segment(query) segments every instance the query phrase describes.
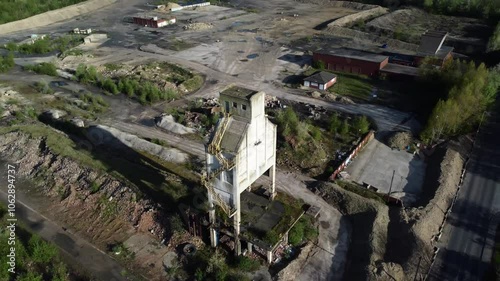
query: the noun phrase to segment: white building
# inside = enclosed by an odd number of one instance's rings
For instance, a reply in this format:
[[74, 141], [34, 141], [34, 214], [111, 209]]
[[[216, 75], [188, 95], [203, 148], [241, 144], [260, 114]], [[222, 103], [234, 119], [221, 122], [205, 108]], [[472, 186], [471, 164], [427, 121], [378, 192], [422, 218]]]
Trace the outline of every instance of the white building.
[[[220, 206], [233, 221], [236, 254], [241, 254], [241, 246], [239, 238], [241, 218], [240, 195], [243, 191], [250, 188], [251, 184], [265, 173], [270, 179], [268, 190], [269, 199], [273, 199], [275, 195], [275, 175], [277, 126], [269, 121], [265, 113], [265, 93], [239, 87], [233, 86], [220, 93], [220, 102], [224, 116], [220, 119], [215, 131], [206, 148], [207, 175], [204, 180], [207, 187], [210, 209], [210, 220], [212, 224], [216, 222], [215, 205]], [[216, 229], [211, 228], [211, 243], [213, 247], [217, 246], [218, 239]]]

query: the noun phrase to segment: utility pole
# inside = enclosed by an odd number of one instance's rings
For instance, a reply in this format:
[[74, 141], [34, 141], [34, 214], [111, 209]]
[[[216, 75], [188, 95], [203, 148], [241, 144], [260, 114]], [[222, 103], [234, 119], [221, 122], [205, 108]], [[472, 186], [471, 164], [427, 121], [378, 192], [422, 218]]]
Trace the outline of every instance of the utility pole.
[[395, 170], [393, 170], [393, 172], [391, 180], [389, 192], [387, 194], [387, 200], [389, 203], [389, 198], [392, 188], [393, 181], [395, 173]]

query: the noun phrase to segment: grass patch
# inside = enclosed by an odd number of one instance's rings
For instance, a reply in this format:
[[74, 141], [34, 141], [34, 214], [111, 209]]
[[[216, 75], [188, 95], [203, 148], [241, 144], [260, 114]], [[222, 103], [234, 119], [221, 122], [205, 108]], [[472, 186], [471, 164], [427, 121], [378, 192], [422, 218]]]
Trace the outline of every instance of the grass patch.
[[113, 63], [106, 63], [105, 65], [104, 63], [104, 68], [105, 66], [106, 70], [110, 71], [114, 71], [118, 70], [122, 68], [122, 65]]
[[54, 10], [75, 4], [85, 1], [86, 0], [49, 0], [43, 1], [29, 0], [24, 1], [0, 1], [0, 24], [11, 22], [23, 19], [42, 13], [52, 10]]
[[308, 241], [314, 240], [318, 237], [319, 233], [318, 229], [314, 225], [314, 219], [310, 216], [302, 216], [297, 223], [293, 226], [289, 232], [289, 243], [294, 246], [300, 246], [303, 242]]

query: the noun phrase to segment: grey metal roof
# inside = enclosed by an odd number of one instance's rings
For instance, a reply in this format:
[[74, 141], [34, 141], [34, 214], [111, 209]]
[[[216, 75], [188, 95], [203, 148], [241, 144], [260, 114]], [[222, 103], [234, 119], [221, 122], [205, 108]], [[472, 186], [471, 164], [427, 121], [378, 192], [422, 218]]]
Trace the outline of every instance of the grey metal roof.
[[420, 45], [417, 51], [418, 53], [427, 54], [435, 54], [438, 52], [445, 40], [447, 35], [447, 32], [434, 31], [427, 31], [426, 33], [422, 35]]
[[398, 74], [401, 74], [411, 76], [418, 76], [418, 68], [409, 66], [400, 65], [398, 64], [388, 63], [385, 67], [380, 70], [383, 72]]
[[325, 84], [335, 78], [336, 76], [335, 74], [328, 72], [321, 71], [321, 72], [316, 73], [304, 79], [306, 81], [318, 83], [323, 84]]
[[241, 144], [241, 143], [246, 135], [249, 123], [245, 121], [240, 119], [236, 119], [235, 117], [229, 117], [230, 119], [228, 126], [222, 138], [221, 143], [221, 148], [223, 152], [233, 153], [237, 153]]
[[321, 54], [333, 55], [348, 58], [366, 61], [376, 62], [380, 63], [389, 58], [385, 56], [373, 53], [358, 50], [354, 49], [340, 48], [331, 48], [324, 50], [323, 48], [315, 52]]
[[233, 97], [240, 98], [248, 100], [254, 95], [258, 93], [258, 91], [252, 90], [250, 89], [237, 86], [230, 86], [230, 87], [226, 89], [221, 92], [221, 95], [225, 95]]

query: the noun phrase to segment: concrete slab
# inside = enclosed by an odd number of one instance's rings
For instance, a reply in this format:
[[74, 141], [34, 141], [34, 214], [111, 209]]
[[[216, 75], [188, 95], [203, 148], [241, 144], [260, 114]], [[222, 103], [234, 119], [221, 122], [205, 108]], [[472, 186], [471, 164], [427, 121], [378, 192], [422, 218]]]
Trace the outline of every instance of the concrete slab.
[[[368, 144], [349, 166], [346, 170], [350, 175], [352, 180], [356, 182], [368, 184], [378, 189], [379, 193], [388, 193], [390, 188], [392, 193], [401, 192], [418, 196], [422, 189], [426, 166], [425, 162], [416, 155], [404, 151], [394, 150], [389, 147], [378, 140], [374, 139]], [[391, 189], [391, 180], [394, 172], [394, 178]]]

